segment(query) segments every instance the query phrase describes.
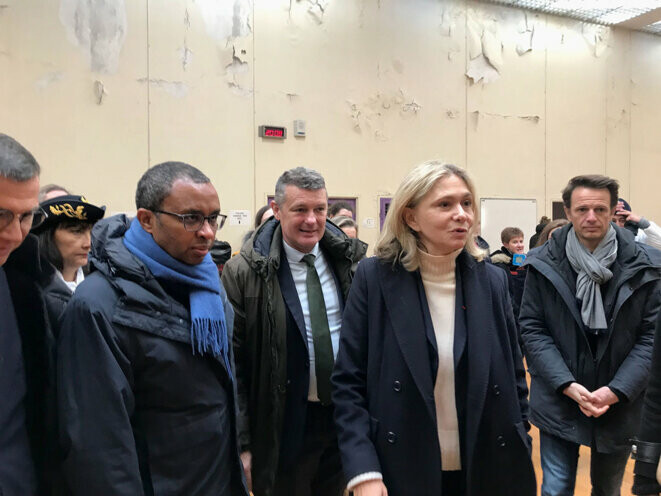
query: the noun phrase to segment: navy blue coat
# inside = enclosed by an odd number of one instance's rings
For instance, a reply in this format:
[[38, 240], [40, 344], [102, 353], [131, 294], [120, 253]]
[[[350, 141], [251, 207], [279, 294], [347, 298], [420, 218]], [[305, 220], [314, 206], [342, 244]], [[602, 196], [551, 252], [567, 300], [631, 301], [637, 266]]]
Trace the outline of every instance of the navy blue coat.
[[[543, 431], [575, 443], [590, 446], [600, 452], [609, 453], [627, 451], [630, 447], [629, 439], [635, 436], [640, 417], [644, 391], [648, 380], [654, 335], [654, 327], [661, 304], [661, 251], [635, 242], [629, 231], [616, 227], [618, 246], [617, 257], [611, 268], [613, 276], [602, 294], [608, 325], [607, 335], [599, 339], [596, 354], [591, 351], [580, 313], [580, 306], [575, 295], [575, 275], [566, 257], [565, 246], [568, 232], [573, 227], [569, 224], [557, 232], [541, 247], [530, 252], [525, 263], [529, 268], [520, 311], [519, 322], [531, 379], [531, 421]], [[577, 382], [592, 391], [606, 385], [624, 397], [599, 418], [589, 418], [581, 413], [577, 404], [561, 392], [570, 382]]]
[[[129, 252], [122, 242], [130, 220], [123, 215], [100, 220], [93, 229], [92, 272], [78, 288], [64, 311], [57, 349], [57, 391], [60, 440], [64, 458], [63, 468], [70, 491], [75, 495], [128, 495], [142, 496], [177, 495], [196, 496], [219, 495], [247, 495], [236, 437], [235, 389], [220, 358], [193, 353], [191, 348], [190, 313], [187, 306], [171, 296], [143, 263]], [[233, 311], [221, 286], [227, 326], [231, 337]]]
[[[442, 469], [435, 410], [434, 389], [438, 359], [433, 329], [419, 272], [409, 272], [399, 266], [370, 257], [359, 264], [344, 314], [339, 351], [333, 375], [335, 412], [339, 443], [347, 481], [360, 474], [375, 471], [381, 472], [390, 496], [442, 494]], [[456, 393], [463, 469], [466, 475], [466, 496], [532, 496], [536, 491], [534, 471], [530, 457], [530, 440], [527, 434], [527, 389], [507, 287], [506, 275], [499, 269], [483, 262], [478, 262], [465, 251], [457, 258], [455, 334], [454, 344]]]

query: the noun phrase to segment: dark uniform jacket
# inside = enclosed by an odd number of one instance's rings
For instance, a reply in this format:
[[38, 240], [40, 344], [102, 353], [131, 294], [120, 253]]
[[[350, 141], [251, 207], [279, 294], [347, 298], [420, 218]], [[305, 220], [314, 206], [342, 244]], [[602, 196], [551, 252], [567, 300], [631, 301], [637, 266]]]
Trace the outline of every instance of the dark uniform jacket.
[[[614, 277], [601, 288], [608, 325], [607, 334], [598, 338], [596, 350], [592, 350], [580, 315], [580, 304], [575, 295], [576, 276], [566, 256], [565, 245], [571, 223], [554, 234], [547, 243], [529, 253], [525, 263], [529, 268], [519, 319], [531, 380], [531, 421], [543, 431], [569, 441], [595, 448], [599, 452], [608, 453], [629, 450], [629, 440], [637, 432], [644, 392], [649, 374], [655, 324], [660, 306], [661, 252], [636, 242], [628, 231], [616, 227], [618, 246], [617, 257], [611, 268]], [[561, 392], [572, 382], [577, 382], [592, 391], [607, 385], [622, 399], [599, 418], [589, 418], [581, 413], [577, 404]]]
[[[284, 252], [280, 223], [274, 218], [264, 223], [243, 246], [239, 255], [231, 259], [224, 267], [222, 280], [235, 311], [234, 332], [234, 344], [239, 407], [239, 436], [241, 451], [251, 451], [253, 488], [256, 495], [265, 496], [272, 494], [276, 472], [279, 466], [286, 467], [295, 460], [302, 445], [305, 423], [309, 382], [309, 361], [304, 320], [298, 296]], [[327, 220], [325, 232], [320, 242], [320, 247], [334, 274], [341, 302], [345, 301], [352, 279], [352, 265], [365, 255], [366, 245], [360, 240], [347, 238], [339, 228]]]
[[[235, 390], [221, 359], [191, 353], [189, 308], [167, 293], [143, 263], [126, 250], [122, 240], [130, 221], [124, 216], [115, 216], [97, 223], [93, 231], [92, 272], [77, 289], [64, 313], [58, 347], [58, 400], [61, 442], [67, 481], [74, 495], [178, 495], [195, 496], [247, 494], [236, 442], [235, 413]], [[222, 292], [228, 329], [231, 334], [233, 311]]]
[[47, 313], [41, 286], [52, 277], [54, 268], [44, 259], [39, 257], [38, 241], [35, 235], [28, 235], [22, 245], [13, 252], [3, 267], [5, 271], [20, 333], [27, 388], [25, 403], [26, 420], [31, 451], [36, 470], [39, 496], [50, 494], [57, 456], [53, 389], [54, 379], [54, 338], [48, 322]]
[[[380, 471], [390, 496], [442, 495], [442, 464], [438, 439], [434, 392], [438, 361], [435, 336], [423, 285], [418, 271], [408, 272], [401, 266], [370, 257], [359, 265], [345, 310], [339, 352], [333, 375], [335, 416], [346, 481], [364, 473]], [[536, 492], [534, 470], [531, 462], [526, 382], [504, 272], [487, 263], [478, 262], [464, 250], [457, 259], [454, 348], [456, 405], [459, 424], [462, 468], [466, 486], [465, 496], [533, 496]]]

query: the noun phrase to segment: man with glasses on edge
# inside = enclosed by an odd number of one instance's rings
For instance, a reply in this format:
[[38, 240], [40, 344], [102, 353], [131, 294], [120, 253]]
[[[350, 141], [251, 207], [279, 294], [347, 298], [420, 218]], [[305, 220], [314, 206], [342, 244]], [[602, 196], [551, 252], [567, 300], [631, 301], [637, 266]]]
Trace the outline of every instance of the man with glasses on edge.
[[209, 252], [217, 231], [224, 223], [217, 192], [203, 172], [182, 162], [168, 162], [151, 167], [140, 179], [136, 193], [137, 216], [132, 220], [121, 214], [95, 224], [90, 262], [92, 272], [76, 290], [63, 316], [58, 352], [57, 386], [60, 441], [64, 457], [64, 473], [72, 495], [106, 494], [178, 494], [190, 496], [224, 496], [247, 495], [236, 439], [235, 410], [235, 385], [230, 342], [234, 315]]
[[53, 339], [47, 324], [44, 301], [37, 282], [50, 275], [41, 271], [50, 269], [50, 265], [40, 263], [36, 236], [27, 236], [32, 226], [42, 223], [46, 215], [38, 208], [39, 179], [40, 167], [31, 153], [15, 140], [4, 134], [0, 134], [0, 496], [28, 496], [49, 494], [46, 464], [53, 459], [52, 445], [54, 430], [46, 427], [52, 404], [47, 401], [52, 370], [51, 363]]

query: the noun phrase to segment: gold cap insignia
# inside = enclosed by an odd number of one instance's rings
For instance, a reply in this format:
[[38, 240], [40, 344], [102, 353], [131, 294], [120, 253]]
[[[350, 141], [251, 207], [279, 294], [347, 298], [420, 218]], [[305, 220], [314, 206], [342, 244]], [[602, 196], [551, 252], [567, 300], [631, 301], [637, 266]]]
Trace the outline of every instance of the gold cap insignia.
[[66, 203], [59, 206], [53, 205], [49, 207], [51, 212], [55, 215], [59, 216], [64, 215], [70, 218], [73, 218], [81, 220], [87, 220], [87, 215], [83, 211], [85, 206], [78, 206], [75, 210], [70, 204]]

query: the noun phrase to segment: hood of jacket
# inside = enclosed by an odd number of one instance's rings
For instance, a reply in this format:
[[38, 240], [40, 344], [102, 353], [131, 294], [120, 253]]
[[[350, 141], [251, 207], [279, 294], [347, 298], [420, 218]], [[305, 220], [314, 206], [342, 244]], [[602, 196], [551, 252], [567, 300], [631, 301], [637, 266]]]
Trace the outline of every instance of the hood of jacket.
[[[243, 246], [240, 252], [251, 268], [265, 280], [275, 276], [279, 267], [281, 258], [282, 230], [278, 220], [273, 217], [261, 225], [253, 234]], [[367, 244], [357, 238], [348, 238], [340, 228], [327, 219], [324, 234], [319, 242], [326, 256], [330, 257], [332, 261], [343, 261], [355, 263], [365, 256], [367, 249]]]
[[[119, 214], [102, 220], [96, 223], [92, 232], [92, 246], [89, 259], [90, 263], [91, 274], [97, 271], [103, 274], [111, 286], [119, 293], [120, 306], [127, 311], [126, 319], [130, 320], [132, 313], [141, 313], [146, 318], [153, 314], [160, 315], [176, 313], [178, 318], [189, 318], [187, 310], [170, 297], [145, 265], [127, 249], [123, 242], [124, 235], [129, 228], [132, 219], [123, 214]], [[189, 324], [185, 321], [184, 326]]]
[[509, 265], [512, 260], [512, 254], [502, 245], [501, 249], [494, 252], [490, 255], [491, 262], [495, 264], [500, 263]]

